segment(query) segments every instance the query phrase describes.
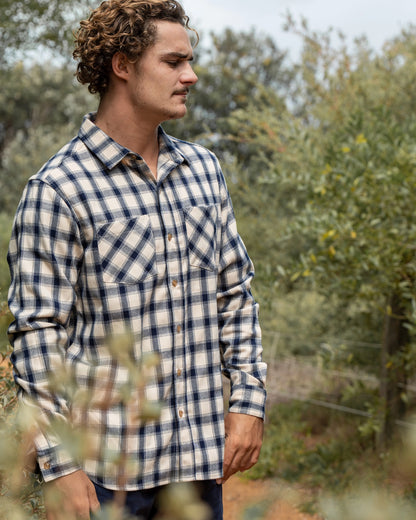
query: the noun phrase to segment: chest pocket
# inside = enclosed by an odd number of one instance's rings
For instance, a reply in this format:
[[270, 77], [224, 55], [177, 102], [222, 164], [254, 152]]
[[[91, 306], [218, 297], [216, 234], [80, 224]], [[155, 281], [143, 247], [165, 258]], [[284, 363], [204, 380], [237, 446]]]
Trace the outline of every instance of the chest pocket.
[[100, 228], [97, 235], [98, 250], [104, 281], [108, 283], [133, 284], [157, 275], [155, 247], [153, 235], [147, 214], [135, 219], [116, 221], [108, 223]]
[[190, 265], [204, 269], [214, 271], [216, 268], [216, 232], [217, 210], [216, 206], [197, 206], [184, 209], [184, 212], [188, 244], [189, 260]]

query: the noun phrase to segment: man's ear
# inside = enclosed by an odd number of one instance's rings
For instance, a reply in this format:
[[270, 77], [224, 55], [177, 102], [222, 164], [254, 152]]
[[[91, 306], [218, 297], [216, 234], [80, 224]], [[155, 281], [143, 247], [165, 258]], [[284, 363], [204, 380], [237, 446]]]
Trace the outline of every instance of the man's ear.
[[118, 52], [113, 55], [112, 62], [112, 68], [113, 72], [118, 78], [122, 79], [127, 80], [129, 76], [131, 68], [131, 64], [127, 58], [126, 55], [120, 52]]

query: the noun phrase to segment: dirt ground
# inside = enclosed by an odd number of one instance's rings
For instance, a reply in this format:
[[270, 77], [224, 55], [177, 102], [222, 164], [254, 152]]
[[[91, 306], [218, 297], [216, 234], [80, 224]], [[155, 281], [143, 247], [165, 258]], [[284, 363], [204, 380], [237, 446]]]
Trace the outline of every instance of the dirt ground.
[[[288, 488], [283, 488], [273, 481], [251, 480], [247, 480], [236, 475], [228, 480], [224, 486], [224, 520], [243, 520], [243, 514], [246, 509], [257, 505], [260, 507], [264, 506], [265, 511], [263, 520], [322, 520], [318, 515], [312, 516], [301, 512], [296, 506], [297, 498], [296, 493]], [[250, 519], [249, 514], [245, 518]]]

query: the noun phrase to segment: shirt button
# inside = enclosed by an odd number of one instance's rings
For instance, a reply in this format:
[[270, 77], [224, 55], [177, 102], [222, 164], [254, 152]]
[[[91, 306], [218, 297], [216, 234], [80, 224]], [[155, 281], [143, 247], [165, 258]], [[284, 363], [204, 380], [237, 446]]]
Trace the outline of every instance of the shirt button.
[[181, 377], [182, 373], [182, 371], [183, 370], [179, 369], [177, 371], [177, 376], [180, 377]]
[[179, 325], [177, 325], [177, 333], [180, 333], [181, 331], [181, 326]]
[[170, 242], [171, 241], [173, 237], [171, 233], [169, 233], [168, 236], [168, 241]]
[[49, 462], [45, 462], [43, 467], [44, 467], [45, 470], [49, 470], [50, 468], [51, 467]]
[[184, 414], [183, 410], [179, 410], [179, 417], [182, 418]]
[[173, 287], [176, 287], [178, 285], [178, 281], [177, 280], [173, 280], [172, 283]]

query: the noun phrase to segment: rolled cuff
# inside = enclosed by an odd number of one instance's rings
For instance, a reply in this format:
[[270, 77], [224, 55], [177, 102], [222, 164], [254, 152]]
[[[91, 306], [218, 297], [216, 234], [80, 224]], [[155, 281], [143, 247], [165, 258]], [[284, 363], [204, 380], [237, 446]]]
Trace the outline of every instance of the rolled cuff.
[[47, 482], [82, 469], [79, 463], [73, 458], [65, 447], [59, 444], [46, 448], [39, 447], [44, 444], [46, 439], [43, 435], [39, 435], [36, 440], [37, 458], [40, 471], [45, 482]]
[[252, 386], [253, 387], [237, 386], [232, 389], [229, 402], [229, 412], [246, 414], [265, 419], [266, 391], [264, 387]]

